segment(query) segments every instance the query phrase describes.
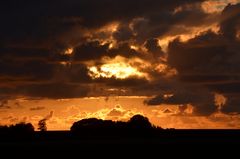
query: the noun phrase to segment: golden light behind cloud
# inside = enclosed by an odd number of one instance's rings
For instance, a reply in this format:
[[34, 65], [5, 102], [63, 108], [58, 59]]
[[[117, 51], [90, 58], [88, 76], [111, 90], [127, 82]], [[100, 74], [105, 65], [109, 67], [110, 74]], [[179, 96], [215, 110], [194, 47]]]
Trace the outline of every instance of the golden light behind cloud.
[[130, 48], [134, 50], [139, 50], [139, 47], [135, 45], [131, 45]]
[[131, 65], [129, 61], [125, 58], [119, 56], [113, 59], [103, 59], [103, 60], [105, 64], [103, 64], [100, 66], [93, 66], [89, 67], [89, 74], [93, 79], [100, 78], [111, 78], [113, 77], [119, 79], [125, 79], [133, 76], [142, 77], [146, 77], [146, 74], [142, 72], [139, 71], [138, 68], [135, 67]]
[[203, 2], [202, 5], [203, 10], [207, 13], [219, 13], [229, 4], [236, 4], [240, 2], [240, 0], [210, 0]]
[[92, 78], [99, 78], [101, 77], [106, 78], [110, 78], [114, 77], [118, 79], [123, 79], [127, 78], [131, 76], [137, 76], [141, 77], [144, 76], [143, 73], [139, 72], [136, 68], [133, 67], [128, 64], [121, 62], [118, 63], [106, 64], [105, 64], [100, 67], [100, 69], [94, 66], [89, 68], [90, 71], [89, 74]]
[[[205, 26], [197, 27], [188, 28], [188, 32], [176, 35], [171, 35], [171, 32], [175, 32], [178, 27], [170, 29], [169, 33], [165, 34], [168, 36], [159, 37], [159, 44], [166, 53], [168, 48], [169, 43], [177, 38], [182, 42], [186, 42], [193, 38], [202, 34], [202, 33], [210, 30], [215, 33], [218, 34], [218, 33], [220, 29], [219, 25], [217, 23], [213, 23], [213, 24]], [[183, 26], [179, 26], [180, 28]]]
[[239, 38], [240, 40], [240, 31], [238, 31], [236, 36], [238, 40]]
[[117, 31], [118, 25], [119, 27], [119, 22], [113, 22], [111, 23], [106, 25], [99, 29], [98, 32], [109, 32], [113, 33], [113, 32]]
[[69, 48], [65, 50], [64, 54], [67, 55], [72, 55], [73, 51], [73, 48]]

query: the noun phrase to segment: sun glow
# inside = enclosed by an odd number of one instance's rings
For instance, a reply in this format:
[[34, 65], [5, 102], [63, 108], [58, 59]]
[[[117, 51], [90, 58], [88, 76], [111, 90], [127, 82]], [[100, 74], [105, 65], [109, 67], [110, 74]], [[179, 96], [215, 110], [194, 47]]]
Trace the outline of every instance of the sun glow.
[[111, 23], [99, 29], [99, 32], [109, 32], [113, 33], [113, 32], [117, 31], [118, 25], [119, 27], [119, 22], [114, 22], [112, 23]]
[[240, 31], [238, 31], [236, 37], [236, 38], [240, 39]]
[[134, 50], [139, 50], [139, 47], [134, 45], [131, 45], [130, 48]]
[[89, 74], [93, 79], [100, 78], [109, 78], [124, 79], [135, 76], [135, 77], [146, 78], [147, 78], [147, 74], [144, 72], [140, 71], [141, 69], [135, 64], [139, 62], [136, 58], [129, 59], [119, 56], [118, 56], [114, 58], [105, 57], [101, 60], [103, 64], [101, 65], [91, 65], [88, 67], [89, 73]]
[[72, 55], [73, 51], [73, 48], [69, 48], [65, 50], [64, 54], [67, 55]]
[[89, 68], [89, 74], [93, 79], [102, 77], [105, 78], [110, 78], [114, 77], [118, 79], [123, 79], [127, 78], [131, 76], [136, 76], [143, 77], [144, 75], [144, 74], [140, 72], [135, 68], [131, 66], [130, 65], [123, 62], [117, 62], [119, 63], [115, 63], [105, 64], [103, 65], [99, 68], [98, 68], [95, 66]]

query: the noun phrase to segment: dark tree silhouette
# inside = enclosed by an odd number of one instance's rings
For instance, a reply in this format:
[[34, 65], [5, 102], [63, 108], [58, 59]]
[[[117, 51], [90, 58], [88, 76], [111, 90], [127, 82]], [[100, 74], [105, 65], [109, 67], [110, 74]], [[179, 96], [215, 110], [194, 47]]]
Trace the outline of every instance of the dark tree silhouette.
[[32, 124], [31, 123], [27, 123], [21, 122], [23, 123], [17, 123], [19, 124], [9, 126], [9, 130], [12, 132], [21, 133], [30, 133], [34, 132], [34, 128]]
[[136, 115], [132, 117], [128, 122], [130, 127], [132, 128], [145, 129], [149, 129], [153, 128], [153, 125], [150, 123], [148, 118], [141, 115]]
[[129, 135], [144, 134], [156, 129], [156, 127], [151, 124], [147, 118], [141, 115], [134, 115], [128, 122], [124, 122], [118, 121], [117, 122], [109, 120], [95, 119], [97, 118], [84, 119], [74, 123], [70, 129], [72, 133], [84, 135], [91, 136], [100, 136]]
[[71, 128], [71, 132], [84, 134], [85, 135], [92, 135], [96, 133], [97, 131], [98, 135], [103, 135], [112, 132], [116, 126], [114, 122], [110, 120], [105, 120], [93, 118], [89, 118], [91, 119], [84, 119], [74, 123]]
[[41, 132], [46, 131], [47, 131], [47, 126], [46, 121], [50, 119], [50, 117], [51, 119], [53, 115], [53, 111], [51, 111], [50, 114], [49, 114], [44, 118], [38, 122], [38, 130], [43, 131]]
[[1, 132], [6, 131], [9, 129], [8, 126], [4, 125], [6, 126], [0, 125], [0, 130]]
[[74, 123], [71, 129], [76, 129], [74, 128], [81, 129], [93, 129], [97, 128], [104, 127], [107, 125], [107, 121], [104, 121], [100, 119], [92, 118], [88, 118], [90, 119], [85, 119], [81, 120], [78, 122]]
[[39, 121], [38, 124], [38, 130], [43, 131], [41, 132], [46, 131], [47, 131], [46, 119], [43, 119]]
[[26, 123], [22, 122], [14, 125], [6, 126], [1, 126], [0, 129], [0, 142], [3, 141], [26, 141], [30, 139], [31, 140], [34, 135], [34, 128], [32, 124], [30, 123]]
[[3, 132], [7, 132], [5, 131], [9, 132], [18, 133], [23, 133], [21, 132], [26, 133], [30, 133], [34, 132], [34, 128], [32, 124], [31, 123], [27, 123], [21, 122], [22, 123], [18, 123], [14, 125], [6, 126], [0, 126], [0, 131]]

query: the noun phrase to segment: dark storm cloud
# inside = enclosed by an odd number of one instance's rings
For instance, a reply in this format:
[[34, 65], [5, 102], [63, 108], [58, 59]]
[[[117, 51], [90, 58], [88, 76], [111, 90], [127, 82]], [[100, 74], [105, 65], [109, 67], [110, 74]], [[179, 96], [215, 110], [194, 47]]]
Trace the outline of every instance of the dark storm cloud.
[[239, 80], [236, 82], [223, 83], [217, 84], [208, 84], [207, 86], [211, 89], [221, 93], [227, 94], [238, 93], [240, 94], [240, 82]]
[[17, 84], [16, 86], [6, 87], [1, 87], [0, 92], [0, 98], [1, 96], [5, 97], [0, 101], [6, 101], [19, 97], [27, 97], [30, 99], [40, 99], [44, 98], [55, 99], [79, 98], [88, 96], [88, 93], [90, 88], [88, 86], [79, 84], [63, 83], [51, 82], [53, 83], [41, 83], [31, 84], [25, 83]]
[[163, 56], [164, 54], [164, 52], [163, 52], [161, 47], [158, 43], [158, 39], [153, 38], [148, 40], [147, 40], [145, 44], [145, 46], [147, 49], [149, 53], [153, 54], [154, 58], [155, 57]]
[[[2, 27], [12, 24], [20, 24], [18, 30], [15, 30], [14, 35], [16, 35], [16, 32], [25, 27], [32, 28], [27, 25], [30, 22], [35, 22], [31, 25], [43, 24], [47, 22], [55, 22], [51, 25], [52, 29], [56, 29], [61, 30], [61, 26], [56, 27], [54, 23], [58, 24], [59, 17], [65, 20], [60, 22], [60, 24], [64, 21], [64, 27], [72, 24], [81, 23], [89, 27], [92, 26], [100, 26], [109, 22], [116, 20], [125, 20], [148, 15], [155, 13], [157, 13], [161, 10], [174, 10], [174, 8], [185, 4], [197, 2], [201, 2], [204, 0], [181, 0], [183, 1], [171, 0], [167, 1], [163, 0], [140, 0], [142, 1], [134, 0], [130, 1], [124, 0], [115, 0], [114, 2], [111, 0], [100, 0], [102, 1], [94, 0], [56, 0], [50, 1], [44, 0], [40, 2], [35, 2], [28, 0], [22, 1], [11, 0], [2, 2], [1, 8], [1, 12], [3, 16], [7, 23]], [[78, 21], [77, 18], [70, 20], [65, 17], [80, 17]], [[53, 17], [57, 17], [56, 20], [51, 18]], [[50, 19], [46, 19], [46, 17], [50, 17]], [[14, 21], [9, 20], [14, 18]], [[39, 26], [44, 28], [44, 25]], [[29, 22], [25, 24], [24, 21]]]
[[162, 94], [155, 97], [149, 100], [145, 101], [146, 104], [151, 105], [167, 104], [176, 105], [181, 105], [192, 104], [195, 108], [195, 113], [197, 114], [204, 115], [208, 115], [212, 113], [216, 110], [216, 108], [214, 104], [214, 95], [206, 90], [205, 90], [200, 87], [194, 87], [190, 88], [184, 88], [180, 89], [178, 88], [174, 88], [176, 89], [175, 91], [173, 90], [167, 93], [169, 93], [173, 95], [169, 97], [164, 97], [165, 94]]
[[47, 63], [43, 61], [33, 61], [29, 60], [31, 61], [15, 62], [10, 63], [7, 61], [3, 61], [7, 63], [0, 65], [6, 68], [1, 70], [1, 80], [3, 83], [0, 87], [0, 96], [7, 100], [15, 97], [22, 96], [37, 98], [72, 98], [83, 97], [87, 96], [88, 90], [87, 86], [82, 86], [81, 84], [87, 84], [91, 83], [91, 79], [88, 75], [88, 71], [86, 65], [82, 64], [73, 64], [70, 66], [66, 66], [52, 63], [52, 64]]
[[5, 76], [13, 78], [13, 80], [19, 78], [24, 78], [28, 80], [49, 80], [53, 75], [55, 65], [44, 62], [46, 61], [38, 60], [19, 61], [17, 61], [13, 59], [8, 59], [10, 60], [0, 60], [0, 67], [3, 69], [0, 69], [0, 75], [1, 77], [5, 77]]
[[32, 48], [14, 47], [5, 47], [7, 48], [1, 47], [0, 50], [0, 55], [1, 59], [8, 59], [14, 57], [16, 59], [30, 59], [28, 60], [37, 59], [46, 59], [46, 57], [50, 57], [51, 53], [47, 48]]
[[138, 17], [142, 17], [147, 16], [151, 14], [158, 13], [160, 9], [161, 10], [173, 10], [175, 7], [188, 3], [200, 2], [202, 0], [196, 0], [192, 1], [188, 0], [179, 1], [173, 0], [166, 1], [162, 0], [144, 0], [140, 1], [136, 0], [129, 1], [125, 0], [117, 0], [113, 2], [112, 0], [100, 0], [102, 1], [94, 0], [83, 0], [79, 1], [75, 1], [71, 1], [67, 3], [74, 3], [75, 7], [71, 6], [72, 11], [70, 11], [70, 13], [75, 11], [73, 10], [76, 9], [75, 14], [79, 15], [84, 18], [83, 19], [84, 25], [88, 26], [89, 27], [93, 26], [97, 26], [105, 24], [108, 22], [113, 21], [127, 21], [132, 19], [133, 18]]
[[36, 84], [20, 86], [16, 88], [16, 91], [17, 93], [25, 96], [34, 97], [48, 98], [55, 99], [73, 98], [86, 97], [88, 93], [89, 90], [87, 86], [80, 85], [74, 84], [56, 83], [51, 83], [47, 84]]
[[221, 31], [224, 35], [227, 38], [231, 39], [235, 39], [236, 37], [237, 31], [239, 31], [240, 29], [240, 4], [236, 4], [238, 5], [228, 5], [224, 10], [222, 14]]
[[118, 42], [127, 41], [133, 38], [134, 36], [132, 31], [128, 25], [122, 25], [118, 27], [116, 32], [113, 33], [113, 36]]
[[[214, 33], [210, 31], [204, 33], [192, 39], [187, 42], [181, 42], [177, 39], [170, 43], [169, 47], [168, 56], [168, 63], [173, 67], [177, 69], [178, 73], [178, 77], [181, 81], [185, 83], [197, 85], [204, 88], [208, 88], [209, 92], [217, 92], [221, 93], [227, 97], [229, 101], [226, 105], [225, 110], [231, 111], [229, 110], [235, 111], [240, 109], [233, 109], [237, 99], [235, 96], [239, 96], [239, 86], [240, 62], [239, 64], [240, 54], [239, 50], [240, 43], [236, 36], [238, 30], [240, 17], [239, 16], [240, 4], [236, 5], [230, 5], [226, 7], [221, 16], [222, 21], [220, 24], [220, 30], [219, 34]], [[211, 107], [206, 107], [205, 110], [209, 109]], [[197, 105], [200, 101], [194, 103]], [[184, 99], [184, 98], [180, 96], [180, 99]]]
[[135, 39], [140, 43], [142, 43], [148, 39], [156, 37], [173, 36], [178, 35], [184, 33], [188, 33], [192, 26], [193, 27], [197, 27], [206, 25], [210, 24], [215, 21], [216, 17], [216, 15], [214, 15], [206, 14], [203, 10], [200, 4], [201, 3], [194, 3], [194, 2], [186, 5], [182, 5], [178, 8], [174, 8], [179, 10], [175, 11], [171, 10], [161, 10], [161, 11], [150, 14], [141, 18], [136, 19], [132, 22], [132, 26], [133, 30], [136, 35]]
[[91, 83], [92, 81], [91, 77], [88, 74], [88, 70], [86, 65], [82, 64], [71, 64], [70, 68], [65, 69], [66, 74], [62, 74], [65, 76], [65, 79], [67, 75], [67, 78], [70, 82], [75, 83]]
[[[201, 7], [202, 0], [113, 0], [58, 0], [37, 2], [28, 0], [23, 1], [9, 0], [0, 3], [0, 17], [2, 22], [0, 28], [0, 69], [0, 82], [2, 82], [0, 90], [0, 96], [26, 96], [34, 98], [75, 98], [88, 96], [90, 90], [89, 85], [128, 89], [132, 91], [131, 95], [148, 95], [163, 94], [167, 92], [177, 93], [172, 100], [164, 101], [160, 95], [147, 103], [150, 104], [165, 103], [172, 104], [183, 104], [190, 103], [195, 105], [198, 113], [207, 114], [213, 111], [213, 96], [211, 90], [226, 93], [227, 86], [211, 85], [211, 83], [217, 82], [221, 83], [238, 81], [239, 65], [239, 41], [233, 37], [239, 28], [238, 7], [228, 6], [223, 13], [221, 20], [221, 34], [208, 32], [189, 41], [184, 43], [178, 40], [173, 41], [169, 47], [167, 64], [178, 70], [178, 77], [172, 81], [168, 81], [153, 70], [147, 70], [158, 81], [149, 81], [145, 79], [134, 77], [127, 79], [91, 79], [88, 74], [88, 69], [84, 62], [94, 60], [97, 66], [102, 64], [101, 58], [105, 56], [113, 58], [119, 55], [129, 58], [137, 56], [153, 64], [152, 58], [146, 58], [138, 51], [130, 48], [131, 44], [135, 43], [145, 47], [148, 53], [156, 59], [166, 55], [163, 51], [156, 38], [167, 36], [173, 36], [188, 32], [193, 27], [205, 26], [216, 21], [216, 15], [211, 15], [204, 12]], [[100, 28], [113, 22], [119, 23], [118, 28], [112, 33], [97, 33]], [[180, 87], [181, 83], [195, 83], [199, 87], [191, 89]], [[101, 40], [109, 40], [117, 40], [116, 46], [110, 49], [110, 42], [106, 41], [104, 45]], [[67, 48], [73, 48], [73, 55], [63, 54]], [[195, 91], [206, 86], [210, 91]], [[237, 93], [232, 88], [228, 88], [230, 93]]]
[[[89, 29], [93, 28], [97, 29], [113, 21], [117, 21], [122, 23], [118, 29], [118, 31], [114, 33], [113, 37], [120, 41], [124, 41], [132, 37], [133, 33], [129, 27], [129, 23], [135, 18], [144, 17], [149, 23], [141, 29], [134, 25], [134, 32], [136, 32], [138, 37], [136, 37], [144, 40], [145, 34], [147, 34], [146, 39], [161, 35], [168, 31], [171, 25], [174, 25], [183, 19], [187, 19], [190, 14], [193, 18], [185, 21], [195, 20], [200, 21], [200, 18], [193, 15], [197, 9], [192, 10], [185, 13], [186, 9], [180, 14], [173, 15], [172, 13], [176, 7], [183, 6], [186, 4], [193, 4], [197, 2], [201, 2], [204, 0], [184, 0], [180, 1], [172, 0], [167, 1], [163, 0], [140, 0], [142, 1], [134, 0], [130, 1], [124, 0], [100, 0], [102, 1], [94, 0], [72, 0], [64, 1], [66, 0], [50, 1], [44, 0], [40, 2], [34, 2], [29, 0], [23, 1], [10, 0], [2, 2], [0, 9], [1, 11], [0, 15], [3, 23], [0, 27], [0, 42], [5, 45], [9, 46], [22, 45], [27, 45], [42, 46], [54, 49], [58, 45], [71, 45], [81, 43], [83, 32], [79, 32], [83, 27]], [[198, 6], [198, 12], [203, 13]], [[75, 35], [77, 31], [80, 35]]]
[[132, 78], [122, 79], [115, 79], [113, 78], [109, 81], [107, 83], [108, 86], [121, 87], [131, 88], [132, 86], [133, 88], [136, 87], [141, 86], [145, 84], [148, 84], [148, 81], [146, 79], [134, 77], [130, 77]]
[[107, 96], [111, 95], [122, 96], [145, 96], [149, 95], [151, 96], [155, 90], [154, 90], [149, 87], [151, 83], [147, 80], [143, 78], [135, 77], [133, 77], [135, 76], [124, 79], [118, 79], [114, 77], [110, 78], [100, 78], [92, 80], [91, 90], [89, 94], [89, 96], [95, 96], [93, 97], [100, 96]]
[[101, 44], [99, 41], [90, 41], [92, 42], [87, 42], [76, 47], [74, 50], [73, 55], [74, 53], [73, 60], [76, 61], [82, 61], [95, 60], [99, 60], [103, 57], [109, 57], [113, 58], [119, 55], [125, 57], [137, 57], [142, 55], [134, 49], [131, 49], [130, 45], [128, 42], [124, 42], [120, 43], [117, 47], [113, 48], [110, 49], [109, 46], [110, 45], [109, 43], [102, 45]]
[[109, 50], [109, 52], [110, 56], [114, 56], [121, 55], [121, 56], [129, 58], [130, 57], [136, 57], [141, 56], [141, 54], [135, 50], [131, 48], [129, 43], [125, 42], [122, 43], [121, 42], [117, 48], [113, 48]]
[[222, 111], [230, 113], [234, 112], [237, 113], [235, 112], [239, 113], [240, 111], [240, 105], [239, 107], [240, 103], [240, 99], [239, 101], [240, 97], [240, 93], [235, 93], [237, 94], [232, 93], [234, 94], [229, 94], [225, 95], [227, 99], [226, 105], [222, 108]]
[[[221, 26], [220, 34], [216, 34], [210, 31], [203, 34], [191, 40], [186, 43], [183, 43], [177, 40], [173, 41], [169, 46], [169, 53], [168, 61], [170, 65], [174, 67], [178, 70], [183, 81], [194, 82], [201, 82], [201, 80], [207, 82], [230, 82], [229, 86], [234, 84], [233, 82], [239, 81], [240, 66], [239, 61], [240, 54], [239, 51], [240, 47], [240, 42], [235, 38], [230, 38], [227, 34], [234, 29], [225, 30], [225, 24], [221, 23], [220, 28]], [[223, 18], [229, 11], [225, 10], [231, 10], [231, 7], [236, 13], [236, 7], [238, 7], [238, 12], [240, 9], [239, 5], [234, 6], [228, 6], [223, 12]], [[240, 18], [240, 17], [232, 19], [232, 17], [228, 19], [223, 19], [226, 21], [231, 21], [235, 24]], [[236, 38], [236, 31], [234, 31], [234, 35]], [[236, 28], [236, 26], [232, 25], [230, 26]], [[223, 87], [227, 87], [223, 85]]]
[[169, 46], [169, 54], [168, 61], [170, 65], [174, 67], [178, 70], [180, 74], [193, 74], [193, 73], [197, 74], [218, 73], [222, 73], [222, 69], [226, 69], [224, 68], [225, 66], [227, 61], [224, 59], [229, 58], [229, 53], [231, 56], [231, 52], [228, 52], [227, 47], [228, 47], [228, 43], [222, 40], [223, 39], [222, 37], [211, 32], [208, 32], [204, 34], [191, 40], [186, 43], [183, 43], [178, 40], [173, 41]]
[[108, 51], [107, 51], [109, 47], [109, 44], [102, 45], [101, 46], [99, 41], [95, 41], [91, 42], [88, 43], [84, 44], [83, 44], [79, 46], [74, 49], [74, 59], [78, 61], [84, 61], [89, 60], [100, 59], [102, 56], [107, 55]]
[[[224, 75], [218, 74], [220, 75], [184, 75], [179, 78], [181, 81], [195, 83], [209, 83], [207, 84], [212, 83], [213, 83], [220, 82], [218, 83], [225, 82], [229, 82], [236, 81], [240, 80], [240, 76], [238, 75]], [[219, 85], [221, 85], [220, 83]]]
[[[118, 21], [123, 23], [113, 35], [118, 41], [124, 41], [132, 37], [133, 32], [132, 32], [127, 24], [135, 18], [142, 17], [147, 19], [151, 19], [148, 28], [144, 28], [144, 33], [148, 30], [155, 30], [154, 32], [164, 32], [163, 26], [170, 26], [163, 23], [171, 20], [169, 19], [160, 19], [159, 17], [166, 17], [164, 13], [166, 12], [170, 16], [175, 8], [187, 4], [192, 4], [196, 2], [202, 2], [202, 0], [196, 0], [192, 1], [188, 0], [179, 1], [173, 0], [168, 1], [158, 0], [144, 0], [140, 1], [134, 0], [130, 1], [122, 0], [118, 0], [114, 1], [110, 0], [72, 0], [66, 1], [62, 0], [58, 1], [48, 1], [44, 0], [40, 2], [34, 2], [29, 0], [23, 1], [10, 0], [2, 2], [0, 9], [1, 13], [0, 15], [3, 23], [0, 27], [0, 41], [3, 46], [5, 54], [13, 56], [22, 57], [26, 56], [30, 57], [35, 56], [39, 57], [48, 56], [48, 53], [55, 51], [60, 46], [64, 46], [64, 50], [70, 45], [75, 45], [79, 43], [85, 43], [82, 38], [82, 32], [79, 32], [83, 27], [88, 29], [93, 28], [97, 28], [114, 21]], [[26, 44], [36, 48], [43, 47], [39, 50], [30, 50], [26, 49]], [[138, 36], [144, 36], [138, 34], [142, 31], [137, 29]], [[159, 28], [157, 29], [151, 29], [151, 26]], [[77, 31], [80, 35], [75, 35]], [[150, 33], [147, 37], [151, 37]], [[172, 21], [178, 21], [173, 19]], [[88, 55], [82, 55], [84, 57]]]

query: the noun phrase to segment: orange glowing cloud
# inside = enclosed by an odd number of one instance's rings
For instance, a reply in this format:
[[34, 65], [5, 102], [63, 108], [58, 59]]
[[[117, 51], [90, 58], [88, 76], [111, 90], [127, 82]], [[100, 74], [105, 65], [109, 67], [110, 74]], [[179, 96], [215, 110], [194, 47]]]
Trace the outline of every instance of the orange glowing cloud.
[[240, 0], [210, 0], [203, 2], [202, 5], [203, 10], [207, 13], [219, 13], [229, 4], [236, 4], [240, 2]]
[[89, 67], [89, 74], [93, 79], [100, 78], [111, 78], [113, 77], [119, 79], [125, 79], [130, 77], [135, 76], [142, 78], [147, 77], [147, 74], [143, 72], [140, 72], [137, 67], [132, 66], [130, 62], [132, 60], [129, 60], [123, 57], [119, 56], [113, 59], [105, 58], [104, 57], [103, 62], [104, 64], [100, 66], [93, 66]]
[[69, 48], [65, 50], [64, 54], [67, 55], [72, 55], [73, 51], [73, 48]]
[[88, 71], [89, 76], [93, 79], [102, 78], [108, 78], [125, 79], [133, 77], [142, 78], [143, 78], [150, 81], [150, 80], [154, 80], [154, 76], [153, 78], [150, 73], [151, 71], [155, 71], [155, 72], [163, 75], [168, 78], [177, 75], [177, 70], [173, 68], [170, 68], [167, 64], [160, 60], [158, 62], [154, 63], [149, 63], [151, 62], [136, 57], [134, 58], [126, 58], [121, 56], [117, 56], [114, 58], [110, 58], [106, 57], [101, 60], [103, 64], [101, 65], [95, 65], [94, 63], [88, 64]]
[[[192, 27], [188, 28], [188, 32], [186, 32], [179, 34], [175, 35], [171, 35], [171, 32], [175, 32], [178, 28], [179, 29], [178, 27], [175, 27], [171, 29], [170, 30], [167, 34], [166, 32], [166, 36], [159, 37], [159, 44], [165, 52], [167, 51], [169, 43], [173, 41], [174, 39], [179, 38], [180, 41], [183, 42], [187, 42], [187, 41], [196, 37], [202, 34], [202, 33], [210, 30], [215, 33], [218, 34], [220, 28], [218, 24], [218, 23], [214, 23], [210, 24], [198, 27]], [[185, 26], [179, 26], [180, 28], [183, 27]]]
[[217, 105], [218, 111], [221, 111], [223, 106], [226, 104], [227, 100], [227, 99], [224, 95], [216, 93], [215, 96], [215, 101], [214, 99], [215, 103], [216, 107]]

